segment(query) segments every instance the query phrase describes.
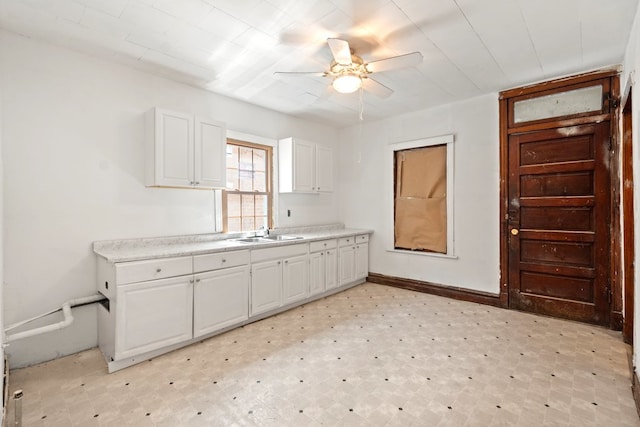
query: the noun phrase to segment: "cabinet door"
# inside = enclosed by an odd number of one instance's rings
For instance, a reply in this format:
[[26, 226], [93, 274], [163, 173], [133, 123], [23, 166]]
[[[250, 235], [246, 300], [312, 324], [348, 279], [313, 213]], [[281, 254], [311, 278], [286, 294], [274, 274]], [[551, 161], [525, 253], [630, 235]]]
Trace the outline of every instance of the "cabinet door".
[[310, 254], [309, 285], [309, 295], [312, 296], [320, 293], [325, 290], [325, 252], [316, 252]]
[[366, 278], [368, 274], [368, 244], [366, 243], [356, 245], [355, 256], [355, 263], [356, 269], [355, 273], [356, 279]]
[[333, 149], [322, 145], [317, 145], [316, 152], [316, 185], [315, 190], [322, 192], [333, 192]]
[[252, 264], [251, 269], [251, 306], [250, 315], [252, 316], [280, 307], [282, 299], [282, 263], [279, 259]]
[[196, 118], [195, 123], [195, 134], [194, 155], [195, 163], [194, 185], [200, 187], [217, 188], [221, 188], [225, 187], [226, 179], [226, 129], [224, 124], [219, 122], [200, 118]]
[[194, 323], [193, 330], [194, 337], [201, 336], [246, 320], [248, 315], [249, 265], [224, 269], [195, 275], [194, 294]]
[[193, 120], [192, 116], [160, 109], [155, 109], [154, 156], [155, 185], [162, 186], [190, 186], [193, 180], [194, 173]]
[[337, 277], [337, 250], [327, 250], [325, 253], [325, 289], [328, 290], [334, 288], [338, 286]]
[[347, 246], [339, 248], [339, 285], [344, 285], [353, 282], [355, 279], [355, 246]]
[[293, 140], [293, 192], [311, 192], [315, 191], [315, 144], [300, 140]]
[[192, 339], [193, 288], [192, 281], [194, 276], [182, 276], [180, 277], [117, 286], [115, 359], [120, 359], [133, 356]]
[[294, 257], [288, 258], [283, 261], [283, 290], [284, 294], [283, 303], [286, 304], [291, 303], [306, 298], [309, 292], [308, 279], [308, 255], [300, 255]]

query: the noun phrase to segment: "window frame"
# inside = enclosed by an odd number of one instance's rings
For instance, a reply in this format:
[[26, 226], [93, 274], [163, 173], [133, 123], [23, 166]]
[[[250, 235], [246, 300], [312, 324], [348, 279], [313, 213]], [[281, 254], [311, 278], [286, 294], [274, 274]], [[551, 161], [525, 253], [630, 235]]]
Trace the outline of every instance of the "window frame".
[[[441, 136], [431, 137], [407, 141], [395, 142], [390, 143], [387, 148], [386, 160], [387, 192], [388, 207], [387, 212], [387, 230], [385, 238], [385, 245], [388, 252], [402, 253], [439, 258], [458, 258], [455, 254], [454, 237], [454, 137], [453, 133]], [[447, 247], [447, 253], [441, 253], [425, 251], [416, 251], [405, 249], [395, 249], [395, 162], [396, 152], [405, 150], [429, 147], [439, 145], [446, 145], [446, 178], [447, 182], [446, 187]]]
[[[236, 194], [242, 196], [243, 194], [252, 195], [267, 195], [267, 226], [269, 229], [273, 228], [274, 221], [273, 216], [275, 186], [274, 173], [274, 146], [269, 144], [263, 144], [242, 139], [235, 137], [231, 137], [228, 135], [226, 141], [226, 145], [231, 145], [255, 149], [264, 150], [266, 153], [265, 158], [266, 162], [265, 175], [267, 191], [263, 192], [250, 191], [230, 190], [225, 188], [221, 189], [219, 200], [215, 200], [220, 204], [220, 216], [221, 220], [220, 227], [223, 233], [228, 233], [227, 198], [228, 194]], [[257, 230], [244, 230], [242, 231], [234, 231], [230, 233], [245, 233]], [[225, 168], [225, 183], [226, 181], [226, 166]]]

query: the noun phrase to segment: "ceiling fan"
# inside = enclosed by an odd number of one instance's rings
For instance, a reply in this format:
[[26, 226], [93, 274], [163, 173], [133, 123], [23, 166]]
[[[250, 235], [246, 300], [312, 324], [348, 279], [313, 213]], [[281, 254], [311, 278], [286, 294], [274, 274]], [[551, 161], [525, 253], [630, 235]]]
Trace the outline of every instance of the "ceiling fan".
[[347, 41], [336, 38], [328, 38], [327, 42], [334, 58], [331, 63], [328, 71], [316, 72], [276, 72], [275, 75], [294, 76], [316, 76], [332, 78], [331, 86], [339, 93], [352, 93], [362, 88], [381, 98], [386, 98], [392, 94], [393, 90], [371, 78], [370, 74], [383, 71], [417, 65], [421, 63], [423, 59], [421, 52], [414, 52], [369, 62], [366, 62], [351, 49]]

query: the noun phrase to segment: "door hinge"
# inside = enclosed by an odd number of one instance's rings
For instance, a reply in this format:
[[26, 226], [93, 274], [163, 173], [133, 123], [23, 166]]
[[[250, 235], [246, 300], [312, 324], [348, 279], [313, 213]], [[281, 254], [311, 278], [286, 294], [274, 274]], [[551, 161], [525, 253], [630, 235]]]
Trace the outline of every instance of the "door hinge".
[[612, 302], [612, 292], [610, 287], [606, 287], [605, 290], [606, 295], [608, 303], [609, 304], [613, 303]]
[[610, 102], [610, 108], [611, 108], [615, 109], [619, 107], [620, 103], [620, 99], [611, 95], [611, 92], [607, 92], [605, 100]]

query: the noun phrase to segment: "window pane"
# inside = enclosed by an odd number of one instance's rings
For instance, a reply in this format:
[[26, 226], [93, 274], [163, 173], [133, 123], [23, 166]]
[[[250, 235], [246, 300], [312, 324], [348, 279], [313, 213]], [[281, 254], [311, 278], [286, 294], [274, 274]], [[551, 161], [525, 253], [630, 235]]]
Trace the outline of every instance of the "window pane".
[[237, 169], [238, 167], [238, 147], [233, 145], [227, 144], [226, 149], [227, 156], [226, 158], [226, 162], [227, 168], [232, 168]]
[[239, 188], [239, 179], [238, 170], [229, 168], [227, 170], [227, 178], [226, 187], [231, 190], [238, 190]]
[[594, 111], [598, 111], [602, 109], [602, 85], [597, 85], [539, 97], [515, 102], [514, 107], [514, 122], [519, 123], [588, 112]]
[[253, 158], [254, 170], [256, 171], [260, 171], [265, 172], [266, 170], [266, 151], [264, 150], [258, 149], [254, 149], [253, 152]]
[[242, 195], [242, 216], [245, 217], [250, 216], [254, 216], [254, 196], [252, 195]]
[[241, 170], [239, 172], [239, 190], [242, 191], [253, 191], [253, 171]]
[[240, 169], [245, 170], [253, 170], [253, 151], [251, 148], [239, 147], [240, 155]]
[[265, 192], [267, 191], [266, 186], [266, 173], [264, 172], [254, 172], [254, 191]]
[[230, 232], [238, 232], [242, 231], [241, 228], [241, 218], [237, 217], [238, 218], [228, 218], [227, 221], [227, 231]]
[[240, 195], [234, 194], [227, 194], [227, 217], [241, 217], [241, 202]]
[[247, 218], [242, 218], [242, 231], [249, 231], [256, 230], [254, 219], [253, 217], [249, 217]]
[[267, 202], [268, 200], [266, 195], [256, 195], [255, 198], [255, 216], [262, 216], [266, 217], [268, 213], [267, 206]]

